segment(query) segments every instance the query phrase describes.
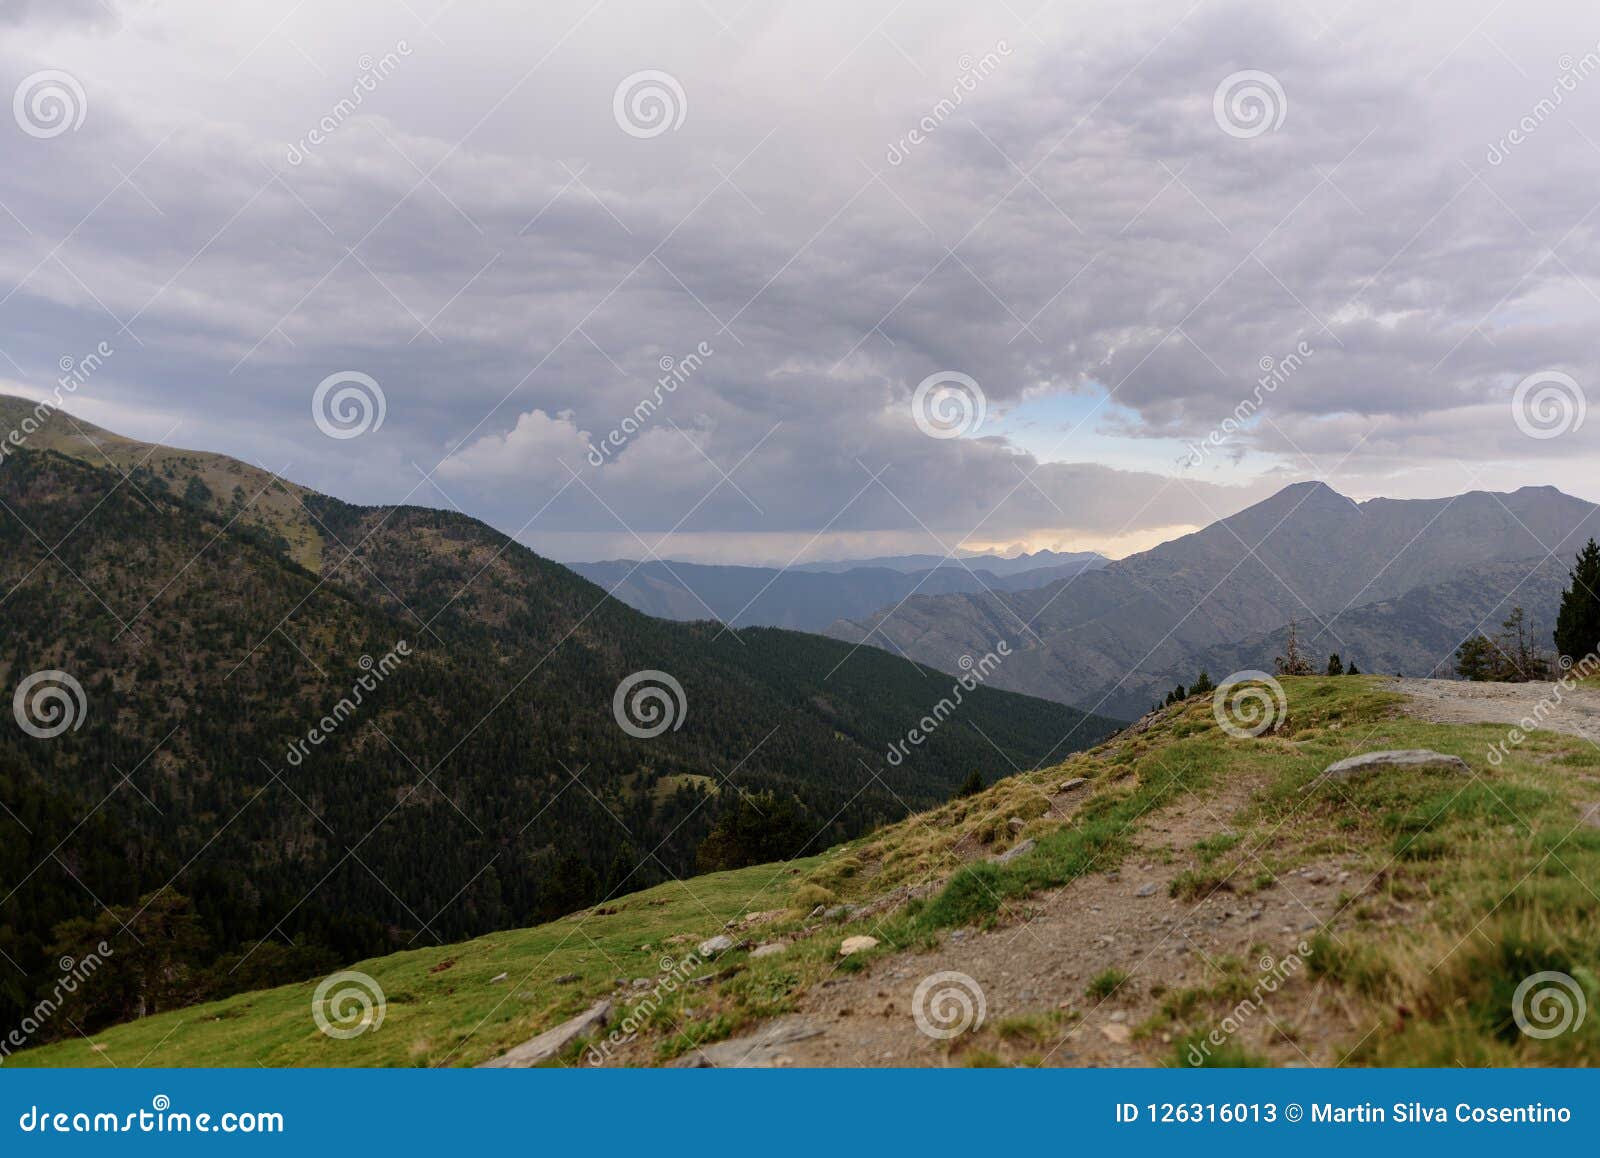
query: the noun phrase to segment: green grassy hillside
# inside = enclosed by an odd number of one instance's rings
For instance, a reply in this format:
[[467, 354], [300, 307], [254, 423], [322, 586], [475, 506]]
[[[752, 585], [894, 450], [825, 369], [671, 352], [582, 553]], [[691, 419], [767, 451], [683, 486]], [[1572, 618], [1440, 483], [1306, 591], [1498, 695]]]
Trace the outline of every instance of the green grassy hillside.
[[[1600, 1001], [1594, 962], [1600, 958], [1600, 831], [1590, 810], [1600, 798], [1600, 753], [1578, 738], [1537, 732], [1494, 766], [1485, 754], [1507, 731], [1499, 725], [1439, 725], [1408, 718], [1381, 678], [1286, 679], [1287, 711], [1275, 732], [1238, 739], [1219, 729], [1208, 698], [1167, 707], [1144, 731], [1125, 733], [1048, 771], [1018, 776], [800, 863], [764, 866], [662, 886], [531, 930], [358, 962], [389, 997], [382, 1027], [345, 1041], [326, 1038], [313, 1024], [311, 982], [146, 1019], [18, 1055], [11, 1065], [464, 1065], [482, 1062], [615, 992], [620, 1016], [651, 1000], [623, 1061], [663, 1062], [786, 1013], [818, 1010], [838, 985], [863, 984], [863, 994], [927, 973], [931, 959], [1000, 936], [1008, 967], [1029, 973], [1040, 1012], [1002, 1018], [945, 1045], [927, 1064], [1060, 1063], [1105, 1008], [1120, 1010], [1120, 1063], [1185, 1064], [1186, 1050], [1249, 995], [1255, 959], [1309, 941], [1308, 966], [1285, 983], [1272, 1010], [1208, 1060], [1213, 1064], [1584, 1064], [1600, 1061], [1600, 1018], [1548, 1039], [1519, 1032], [1511, 1008], [1520, 981], [1541, 971], [1559, 971]], [[1104, 971], [1065, 984], [1053, 971], [1053, 949], [1036, 962], [1024, 926], [1043, 919], [1055, 889], [1107, 881], [1145, 857], [1171, 865], [1170, 910], [1181, 923], [1220, 904], [1239, 915], [1320, 887], [1325, 916], [1314, 930], [1245, 925], [1249, 958], [1204, 955], [1184, 986], [1154, 984], [1145, 954], [1104, 949]], [[1356, 751], [1423, 746], [1465, 758], [1473, 772], [1386, 772], [1338, 784], [1321, 779], [1323, 767]], [[704, 938], [756, 913], [733, 937], [742, 946], [691, 969], [704, 983], [633, 990], [633, 977], [652, 982]], [[815, 907], [852, 903], [867, 919], [837, 925]], [[878, 939], [876, 948], [841, 959], [841, 938], [864, 932]], [[1343, 880], [1312, 886], [1329, 862], [1348, 866]], [[872, 1024], [910, 1024], [903, 1007], [890, 1006]], [[786, 943], [784, 952], [754, 958], [749, 943]], [[1032, 849], [1001, 864], [992, 857], [1031, 839]], [[1061, 795], [1058, 784], [1078, 776], [1088, 783]], [[1075, 919], [1071, 890], [1060, 909]], [[581, 1043], [560, 1060], [580, 1062]]]

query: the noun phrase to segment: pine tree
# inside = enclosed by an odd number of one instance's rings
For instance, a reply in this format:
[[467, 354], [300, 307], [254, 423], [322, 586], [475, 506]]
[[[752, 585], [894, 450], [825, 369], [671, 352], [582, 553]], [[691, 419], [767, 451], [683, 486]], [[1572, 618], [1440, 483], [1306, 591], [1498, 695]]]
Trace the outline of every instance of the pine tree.
[[1210, 678], [1206, 670], [1202, 669], [1189, 689], [1191, 695], [1210, 695], [1215, 689], [1215, 685]]
[[986, 786], [982, 773], [974, 768], [956, 791], [956, 798], [963, 798], [975, 795], [983, 791]]
[[1554, 632], [1554, 639], [1558, 654], [1574, 662], [1600, 649], [1600, 547], [1592, 537], [1580, 552], [1570, 573], [1570, 584], [1563, 594]]
[[1340, 657], [1337, 653], [1332, 653], [1329, 657], [1326, 670], [1326, 674], [1330, 676], [1344, 675], [1344, 669]]
[[1456, 673], [1462, 679], [1479, 682], [1496, 679], [1498, 666], [1493, 643], [1481, 633], [1477, 633], [1462, 642], [1455, 652]]
[[1355, 662], [1353, 660], [1345, 670], [1345, 675], [1357, 675], [1361, 674]]

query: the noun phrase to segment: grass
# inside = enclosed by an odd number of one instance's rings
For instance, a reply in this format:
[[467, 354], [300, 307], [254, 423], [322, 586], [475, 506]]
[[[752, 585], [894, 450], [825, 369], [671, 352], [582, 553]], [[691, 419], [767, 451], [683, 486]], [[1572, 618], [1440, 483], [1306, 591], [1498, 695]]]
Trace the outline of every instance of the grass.
[[[310, 1014], [315, 981], [240, 995], [210, 1004], [170, 1012], [14, 1055], [7, 1066], [425, 1066], [478, 1064], [585, 1008], [613, 990], [615, 979], [659, 978], [664, 957], [680, 961], [700, 939], [719, 933], [724, 923], [752, 909], [782, 908], [798, 877], [818, 863], [813, 858], [781, 869], [768, 865], [671, 882], [606, 904], [609, 915], [578, 914], [530, 929], [495, 934], [457, 945], [422, 948], [350, 965], [379, 982], [388, 1004], [381, 1028], [343, 1041], [318, 1031]], [[746, 953], [729, 953], [692, 971], [698, 975], [738, 967]], [[749, 991], [753, 1010], [774, 1006], [771, 987]], [[651, 1020], [668, 1029], [682, 1011], [666, 1005]], [[674, 997], [700, 990], [683, 985]], [[689, 941], [671, 945], [669, 938], [686, 935]], [[557, 984], [555, 979], [576, 974], [576, 980]]]
[[[784, 953], [755, 960], [736, 950], [694, 970], [706, 983], [680, 985], [644, 1025], [626, 1061], [663, 1061], [799, 1008], [808, 990], [843, 971], [873, 971], [887, 955], [936, 943], [947, 929], [1004, 925], [1025, 919], [1035, 896], [1087, 873], [1117, 869], [1150, 814], [1208, 794], [1229, 777], [1259, 787], [1225, 829], [1184, 848], [1152, 853], [1186, 865], [1173, 892], [1184, 899], [1292, 887], [1294, 869], [1337, 862], [1352, 869], [1335, 925], [1311, 939], [1304, 967], [1267, 1000], [1277, 1012], [1206, 1051], [1199, 1065], [1246, 1065], [1290, 1057], [1301, 1030], [1283, 1011], [1301, 1008], [1312, 987], [1348, 1022], [1332, 1060], [1374, 1065], [1591, 1064], [1600, 1060], [1600, 1015], [1554, 1038], [1524, 1034], [1510, 1013], [1521, 982], [1537, 973], [1563, 974], [1590, 1007], [1600, 1007], [1600, 829], [1581, 826], [1576, 804], [1600, 799], [1594, 749], [1576, 738], [1538, 732], [1491, 767], [1485, 754], [1507, 731], [1498, 725], [1437, 725], [1402, 716], [1380, 678], [1286, 679], [1291, 710], [1285, 727], [1252, 740], [1228, 737], [1215, 726], [1207, 699], [1172, 706], [1142, 735], [1118, 737], [1055, 768], [1022, 774], [803, 862], [716, 874], [659, 887], [543, 926], [353, 964], [382, 984], [389, 1006], [382, 1029], [342, 1042], [318, 1033], [310, 1016], [312, 983], [253, 993], [48, 1045], [10, 1058], [13, 1065], [470, 1065], [494, 1056], [612, 993], [616, 978], [658, 977], [663, 956], [679, 957], [750, 909], [786, 911], [752, 936], [793, 941]], [[1203, 984], [1163, 991], [1113, 968], [1094, 976], [1087, 995], [1146, 1009], [1137, 1042], [1177, 1065], [1242, 1001], [1256, 1000], [1260, 952], [1243, 962], [1218, 958]], [[961, 1046], [964, 1064], [1030, 1064], [1079, 1024], [1071, 1013], [1001, 1010], [979, 1036]], [[1355, 751], [1422, 746], [1464, 757], [1479, 776], [1424, 770], [1328, 783], [1320, 770]], [[844, 926], [810, 912], [833, 904], [874, 905], [870, 923]], [[840, 960], [840, 938], [865, 930], [882, 941], [877, 949]], [[1081, 775], [1070, 817], [1051, 811], [1055, 784]], [[1032, 839], [1032, 850], [1000, 864], [992, 856]]]

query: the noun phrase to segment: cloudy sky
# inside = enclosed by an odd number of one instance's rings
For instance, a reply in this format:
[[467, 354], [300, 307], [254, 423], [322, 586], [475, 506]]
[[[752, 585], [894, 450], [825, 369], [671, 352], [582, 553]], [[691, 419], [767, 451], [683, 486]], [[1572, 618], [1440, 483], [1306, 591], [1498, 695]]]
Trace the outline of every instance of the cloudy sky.
[[660, 556], [759, 562], [925, 550], [1095, 547], [1125, 554], [1313, 476], [1355, 497], [1436, 495], [1550, 483], [1600, 501], [1599, 417], [1580, 421], [1600, 366], [1600, 11], [1585, 3], [1143, 0], [1139, 3], [633, 2], [0, 0], [0, 79], [14, 96], [0, 175], [0, 390], [41, 397], [101, 342], [111, 351], [66, 405], [119, 432], [234, 454], [350, 500], [458, 506], [560, 559]]

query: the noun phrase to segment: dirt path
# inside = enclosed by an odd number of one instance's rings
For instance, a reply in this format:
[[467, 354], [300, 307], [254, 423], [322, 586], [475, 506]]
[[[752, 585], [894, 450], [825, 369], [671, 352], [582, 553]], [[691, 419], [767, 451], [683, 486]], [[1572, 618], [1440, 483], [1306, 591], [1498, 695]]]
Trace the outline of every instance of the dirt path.
[[1405, 710], [1417, 718], [1444, 723], [1491, 723], [1513, 725], [1533, 716], [1537, 709], [1543, 712], [1543, 727], [1600, 743], [1600, 689], [1581, 687], [1566, 689], [1554, 683], [1529, 683], [1519, 684], [1419, 679], [1398, 679], [1395, 688], [1410, 698]]
[[[1310, 867], [1247, 899], [1222, 890], [1200, 903], [1169, 897], [1168, 884], [1196, 861], [1195, 841], [1229, 831], [1229, 819], [1248, 802], [1257, 784], [1238, 779], [1203, 801], [1191, 796], [1150, 819], [1120, 872], [1093, 873], [1036, 899], [1026, 918], [989, 932], [953, 930], [930, 952], [909, 951], [874, 963], [863, 974], [840, 974], [808, 993], [799, 1011], [742, 1040], [722, 1043], [707, 1060], [719, 1065], [870, 1066], [969, 1065], [974, 1048], [991, 1052], [1001, 1061], [1026, 1057], [1053, 1066], [1146, 1066], [1172, 1057], [1171, 1038], [1133, 1036], [1132, 1030], [1159, 1008], [1164, 993], [1214, 983], [1219, 975], [1207, 966], [1227, 956], [1244, 962], [1245, 975], [1257, 977], [1335, 915], [1339, 893], [1361, 887], [1345, 865], [1331, 861]], [[1279, 1063], [1324, 1064], [1347, 1025], [1334, 1009], [1294, 1003], [1292, 1039], [1270, 1032], [1270, 1014], [1256, 1029], [1251, 1046]], [[917, 986], [937, 974], [952, 975], [929, 992], [946, 991], [959, 1010], [960, 992], [985, 1006], [984, 1030], [949, 1043], [922, 1031], [915, 1016]], [[1087, 994], [1090, 981], [1108, 969], [1122, 970], [1130, 980], [1105, 999]], [[841, 933], [872, 932], [852, 924]]]

